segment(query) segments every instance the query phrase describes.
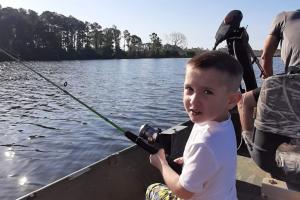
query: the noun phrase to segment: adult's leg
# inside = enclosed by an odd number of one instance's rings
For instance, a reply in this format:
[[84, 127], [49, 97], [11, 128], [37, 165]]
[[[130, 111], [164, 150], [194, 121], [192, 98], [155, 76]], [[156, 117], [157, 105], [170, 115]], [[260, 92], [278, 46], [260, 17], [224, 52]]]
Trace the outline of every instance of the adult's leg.
[[253, 151], [250, 151], [251, 156], [257, 165], [265, 171], [269, 172], [270, 173], [272, 177], [283, 180], [284, 175], [283, 170], [277, 166], [276, 159], [275, 160], [276, 155], [276, 151], [279, 145], [283, 143], [288, 143], [290, 142], [290, 138], [288, 137], [268, 132], [260, 131], [256, 129], [254, 133], [254, 144], [252, 150]]
[[257, 103], [256, 99], [253, 93], [253, 91], [250, 91], [243, 94], [241, 99], [238, 103], [238, 108], [240, 120], [242, 128], [242, 131], [248, 131], [252, 132], [254, 128], [254, 119], [253, 115], [255, 106], [256, 108]]

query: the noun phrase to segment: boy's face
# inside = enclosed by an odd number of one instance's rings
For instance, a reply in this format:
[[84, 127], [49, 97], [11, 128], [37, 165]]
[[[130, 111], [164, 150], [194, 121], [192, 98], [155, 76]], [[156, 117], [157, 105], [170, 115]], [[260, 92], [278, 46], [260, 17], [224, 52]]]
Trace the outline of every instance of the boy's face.
[[200, 123], [206, 121], [225, 121], [228, 117], [228, 111], [235, 106], [241, 95], [237, 92], [231, 92], [228, 88], [228, 84], [225, 84], [228, 79], [227, 75], [215, 69], [196, 69], [188, 65], [186, 71], [184, 86], [184, 90], [183, 101], [185, 109], [188, 114], [190, 119], [195, 123]]

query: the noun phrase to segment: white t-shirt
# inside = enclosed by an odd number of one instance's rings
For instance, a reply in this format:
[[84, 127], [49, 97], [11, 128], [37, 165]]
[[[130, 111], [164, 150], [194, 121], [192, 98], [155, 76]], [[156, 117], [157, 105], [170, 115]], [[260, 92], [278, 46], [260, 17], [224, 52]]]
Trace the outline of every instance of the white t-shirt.
[[183, 154], [184, 164], [182, 172], [179, 179], [181, 185], [188, 191], [195, 193], [191, 199], [212, 200], [237, 200], [236, 187], [236, 144], [236, 140], [234, 128], [230, 117], [227, 121], [219, 122], [211, 121], [195, 124], [189, 137]]

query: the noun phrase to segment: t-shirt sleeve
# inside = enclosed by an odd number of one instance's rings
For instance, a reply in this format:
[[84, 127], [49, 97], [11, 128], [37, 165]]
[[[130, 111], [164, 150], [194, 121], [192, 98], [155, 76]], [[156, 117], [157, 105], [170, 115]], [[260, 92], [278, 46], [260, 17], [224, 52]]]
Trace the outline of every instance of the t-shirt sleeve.
[[279, 39], [281, 39], [285, 21], [285, 13], [283, 12], [281, 13], [279, 13], [274, 19], [271, 26], [269, 34], [274, 36], [278, 38]]
[[180, 174], [179, 180], [180, 184], [187, 190], [194, 193], [200, 193], [203, 189], [204, 184], [216, 173], [218, 169], [218, 165], [214, 155], [212, 151], [204, 144], [198, 144], [191, 145], [185, 157], [184, 164], [181, 175]]

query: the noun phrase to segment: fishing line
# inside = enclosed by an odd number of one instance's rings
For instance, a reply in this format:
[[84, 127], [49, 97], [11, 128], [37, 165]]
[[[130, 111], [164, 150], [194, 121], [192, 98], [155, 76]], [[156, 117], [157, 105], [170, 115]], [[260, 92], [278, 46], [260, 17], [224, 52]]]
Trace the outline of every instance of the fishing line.
[[[147, 140], [148, 136], [146, 134], [147, 130], [143, 130], [143, 134], [144, 132], [146, 133], [142, 136], [138, 136], [133, 133], [129, 131], [126, 131], [122, 128], [101, 114], [91, 107], [89, 106], [78, 98], [73, 95], [66, 90], [61, 87], [40, 73], [24, 63], [22, 60], [11, 54], [7, 51], [0, 47], [0, 52], [2, 52], [10, 58], [16, 61], [22, 65], [42, 78], [60, 90], [85, 107], [90, 111], [97, 115], [97, 116], [105, 121], [114, 127], [119, 131], [123, 133], [126, 137], [139, 146], [151, 154], [154, 154], [158, 152], [158, 151], [161, 147], [156, 144], [150, 144]], [[67, 86], [67, 82], [65, 82], [64, 84], [65, 88]], [[160, 132], [155, 130], [154, 132]]]
[[[14, 56], [7, 51], [0, 47], [0, 51], [12, 59], [16, 61], [25, 67], [39, 76], [57, 88], [69, 96], [82, 105], [95, 114], [102, 119], [110, 124], [114, 127], [119, 131], [123, 133], [127, 132], [122, 128], [104, 116], [91, 107], [89, 106], [78, 98], [73, 95], [66, 90], [61, 87], [43, 75], [34, 69], [27, 65], [15, 56]], [[64, 84], [65, 88], [67, 86], [67, 82], [65, 82]]]

